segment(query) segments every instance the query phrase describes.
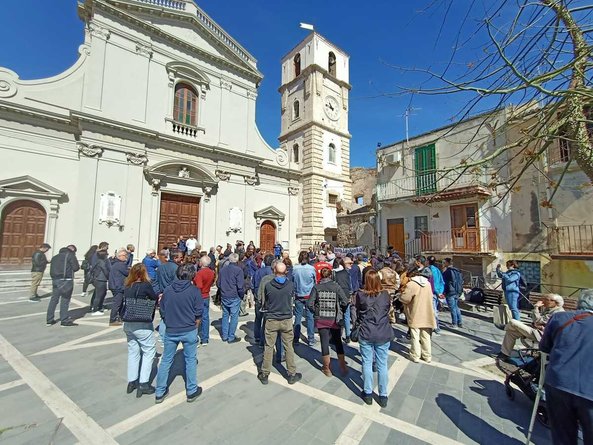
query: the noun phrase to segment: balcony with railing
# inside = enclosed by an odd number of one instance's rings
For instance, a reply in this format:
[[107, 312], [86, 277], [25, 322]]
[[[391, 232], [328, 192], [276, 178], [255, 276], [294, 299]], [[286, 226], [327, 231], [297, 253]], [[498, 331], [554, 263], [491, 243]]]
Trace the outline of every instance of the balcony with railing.
[[548, 233], [549, 243], [552, 248], [553, 254], [560, 256], [581, 257], [593, 257], [593, 225], [589, 225], [569, 226], [563, 226], [550, 228]]
[[406, 255], [415, 255], [427, 253], [456, 254], [493, 254], [498, 249], [497, 240], [497, 233], [495, 228], [470, 228], [466, 229], [454, 229], [442, 231], [435, 231], [417, 232], [417, 238], [406, 241], [405, 247], [406, 251]]
[[482, 174], [467, 173], [460, 176], [458, 172], [449, 172], [445, 173], [436, 171], [423, 172], [414, 176], [410, 176], [385, 183], [377, 185], [377, 197], [378, 201], [386, 201], [402, 199], [410, 199], [421, 202], [432, 198], [434, 200], [449, 200], [476, 194], [486, 196], [490, 196], [491, 194], [487, 186], [487, 182], [486, 175]]
[[139, 2], [144, 3], [155, 6], [183, 11], [186, 9], [186, 1], [168, 0], [138, 0]]

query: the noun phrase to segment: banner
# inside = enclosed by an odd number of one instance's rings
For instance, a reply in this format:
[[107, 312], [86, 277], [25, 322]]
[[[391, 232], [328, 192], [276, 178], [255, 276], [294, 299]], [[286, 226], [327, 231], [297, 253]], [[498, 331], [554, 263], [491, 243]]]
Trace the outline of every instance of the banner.
[[336, 247], [335, 246], [334, 251], [337, 255], [339, 253], [343, 255], [350, 253], [354, 255], [359, 254], [364, 254], [366, 253], [365, 248], [361, 246], [357, 246], [357, 247], [346, 248]]

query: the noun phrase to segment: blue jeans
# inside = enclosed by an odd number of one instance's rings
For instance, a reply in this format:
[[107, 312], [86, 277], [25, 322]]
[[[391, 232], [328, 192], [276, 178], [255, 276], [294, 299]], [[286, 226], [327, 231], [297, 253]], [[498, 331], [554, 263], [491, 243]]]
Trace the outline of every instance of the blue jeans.
[[434, 295], [433, 293], [433, 305], [435, 316], [436, 325], [436, 329], [437, 331], [440, 329], [439, 324], [439, 310], [438, 312], [439, 302], [438, 295]]
[[164, 339], [165, 346], [158, 371], [157, 377], [156, 396], [159, 397], [165, 393], [170, 369], [179, 343], [183, 344], [183, 354], [185, 359], [186, 391], [187, 395], [191, 395], [197, 391], [197, 345], [198, 335], [197, 328], [180, 334], [172, 334], [169, 332]]
[[452, 324], [458, 326], [462, 325], [462, 319], [461, 312], [458, 305], [458, 296], [452, 295], [446, 295], [446, 300], [451, 312]]
[[345, 333], [346, 337], [349, 337], [351, 333], [351, 321], [350, 304], [349, 304], [346, 309], [344, 313], [344, 325]]
[[294, 323], [294, 341], [295, 343], [299, 341], [301, 332], [301, 323], [303, 315], [303, 311], [306, 318], [308, 343], [309, 342], [310, 344], [315, 342], [314, 333], [314, 316], [313, 312], [308, 309], [306, 305], [307, 304], [307, 300], [298, 297], [295, 299], [294, 312], [295, 316]]
[[362, 370], [364, 386], [364, 392], [367, 394], [372, 394], [374, 385], [373, 372], [373, 355], [374, 355], [377, 367], [378, 379], [378, 396], [388, 396], [387, 388], [388, 386], [388, 376], [387, 359], [390, 342], [382, 343], [373, 343], [365, 341], [361, 337], [359, 344], [362, 360]]
[[221, 304], [223, 313], [222, 318], [222, 341], [231, 341], [235, 339], [235, 333], [238, 325], [238, 321], [241, 299], [239, 298], [232, 298], [228, 299], [223, 299]]
[[520, 293], [514, 292], [505, 292], [505, 297], [510, 310], [511, 310], [512, 315], [513, 319], [521, 321], [520, 320], [520, 312], [518, 308], [519, 294]]
[[589, 444], [593, 443], [593, 401], [566, 392], [548, 385], [545, 386], [548, 416], [550, 422], [552, 439], [554, 444], [571, 445], [577, 445], [578, 441], [578, 423], [580, 423], [583, 434], [583, 444]]
[[148, 323], [142, 323], [126, 322], [124, 325], [124, 332], [126, 333], [128, 345], [128, 364], [127, 368], [128, 382], [140, 381], [138, 383], [148, 383], [150, 376], [154, 359], [156, 352], [156, 344], [153, 329], [146, 329]]
[[204, 307], [203, 308], [202, 319], [200, 327], [200, 343], [204, 344], [209, 342], [209, 330], [210, 326], [209, 315], [209, 310], [210, 298], [203, 298]]
[[166, 325], [163, 319], [161, 319], [159, 325], [158, 329], [159, 335], [159, 342], [163, 347], [164, 345], [164, 341], [166, 334]]

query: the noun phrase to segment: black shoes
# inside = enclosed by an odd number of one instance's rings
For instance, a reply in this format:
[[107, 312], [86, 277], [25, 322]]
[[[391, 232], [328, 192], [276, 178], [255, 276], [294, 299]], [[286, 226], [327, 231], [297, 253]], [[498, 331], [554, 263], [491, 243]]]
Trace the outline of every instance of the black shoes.
[[232, 340], [229, 340], [228, 343], [231, 344], [240, 342], [242, 340], [238, 337], [236, 337]]
[[350, 341], [350, 336], [346, 336], [344, 339], [344, 343], [349, 344], [351, 340]]
[[144, 394], [151, 395], [155, 393], [155, 387], [150, 385], [147, 383], [140, 383], [137, 388], [136, 397], [139, 398]]
[[168, 387], [164, 394], [160, 396], [156, 396], [155, 399], [155, 404], [159, 404], [162, 403], [169, 393]]
[[46, 325], [47, 327], [52, 326], [58, 323], [57, 322], [56, 320], [52, 320], [47, 322], [46, 321]]
[[70, 327], [77, 326], [79, 325], [75, 323], [71, 320], [67, 320], [62, 322], [61, 321], [61, 326], [64, 327]]
[[38, 296], [34, 296], [30, 297], [28, 301], [33, 303], [37, 303], [41, 302], [41, 298]]
[[[296, 383], [302, 379], [302, 374], [300, 373], [296, 373], [292, 375], [289, 375], [287, 379], [288, 384], [292, 385]], [[266, 378], [267, 380], [267, 377]]]
[[361, 396], [364, 402], [368, 405], [372, 405], [373, 397], [372, 399], [372, 394], [368, 394], [364, 392], [362, 392]]
[[388, 398], [387, 396], [379, 396], [378, 400], [378, 404], [383, 408], [384, 408], [387, 406]]
[[268, 383], [268, 375], [263, 373], [264, 372], [259, 372], [257, 376], [257, 377], [260, 381], [262, 384], [267, 385]]
[[200, 387], [198, 387], [196, 391], [192, 394], [187, 396], [187, 402], [190, 403], [194, 402], [201, 394], [202, 392], [202, 388]]
[[126, 392], [128, 393], [126, 394], [131, 394], [133, 391], [137, 389], [138, 385], [138, 381], [136, 380], [137, 381], [128, 382], [127, 388]]

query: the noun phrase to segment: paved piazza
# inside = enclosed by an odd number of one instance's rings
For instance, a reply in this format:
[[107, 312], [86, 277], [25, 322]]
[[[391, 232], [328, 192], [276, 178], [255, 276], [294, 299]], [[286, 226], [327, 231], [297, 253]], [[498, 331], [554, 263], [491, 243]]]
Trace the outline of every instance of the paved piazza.
[[[499, 376], [491, 373], [493, 361], [488, 355], [498, 351], [502, 333], [482, 318], [464, 318], [465, 329], [457, 333], [448, 330], [433, 339], [433, 364], [412, 364], [403, 355], [407, 349], [403, 328], [397, 331], [397, 338], [392, 345], [389, 363], [390, 395], [388, 407], [366, 406], [359, 397], [361, 385], [360, 357], [356, 348], [346, 348], [351, 371], [347, 377], [326, 378], [320, 371], [320, 350], [301, 345], [296, 349], [298, 370], [303, 374], [303, 381], [290, 387], [276, 369], [270, 376], [270, 385], [262, 386], [256, 377], [256, 364], [261, 360], [261, 350], [244, 341], [231, 345], [221, 343], [218, 333], [220, 311], [211, 309], [212, 333], [210, 346], [199, 349], [198, 381], [205, 391], [195, 403], [188, 404], [185, 399], [181, 356], [176, 357], [170, 396], [161, 405], [155, 405], [153, 396], [126, 395], [126, 342], [121, 327], [108, 327], [108, 316], [92, 317], [87, 313], [89, 298], [72, 298], [71, 314], [78, 319], [78, 328], [45, 327], [46, 298], [40, 303], [29, 303], [25, 291], [2, 291], [0, 297], [0, 444], [159, 444], [184, 443], [217, 444], [391, 444], [524, 444], [532, 404], [519, 392], [513, 402], [507, 398]], [[549, 431], [536, 424], [534, 444], [550, 444]], [[251, 334], [253, 315], [240, 319], [240, 338]], [[75, 295], [80, 295], [80, 283], [75, 289]]]

